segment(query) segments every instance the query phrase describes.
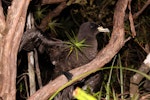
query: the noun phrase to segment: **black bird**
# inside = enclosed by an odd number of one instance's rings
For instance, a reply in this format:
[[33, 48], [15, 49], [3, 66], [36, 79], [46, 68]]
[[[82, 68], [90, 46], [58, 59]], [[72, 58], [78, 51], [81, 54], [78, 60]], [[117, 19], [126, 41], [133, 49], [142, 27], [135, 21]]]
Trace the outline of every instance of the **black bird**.
[[[55, 45], [50, 48], [50, 55], [52, 63], [56, 66], [55, 67], [53, 77], [54, 78], [61, 74], [62, 74], [62, 72], [68, 71], [72, 69], [80, 66], [85, 64], [89, 62], [93, 59], [94, 59], [97, 53], [97, 48], [98, 44], [96, 38], [96, 36], [99, 32], [97, 28], [98, 28], [98, 25], [94, 23], [90, 22], [86, 22], [81, 25], [77, 36], [78, 42], [83, 41], [84, 39], [84, 44], [87, 45], [80, 48], [82, 50], [78, 50], [78, 52], [77, 52], [74, 50], [69, 54], [70, 49], [68, 45], [64, 44], [65, 45], [57, 46]], [[76, 48], [75, 46], [73, 49]], [[77, 57], [78, 55], [78, 59]]]
[[[81, 47], [81, 51], [80, 49], [77, 54], [75, 50], [72, 51], [71, 54], [68, 55], [70, 48], [67, 48], [67, 45], [63, 45], [63, 47], [59, 46], [52, 46], [52, 48], [50, 48], [50, 55], [52, 63], [56, 66], [55, 67], [53, 75], [53, 79], [60, 75], [64, 72], [66, 72], [74, 68], [78, 67], [87, 63], [94, 59], [97, 54], [98, 50], [98, 45], [97, 41], [96, 36], [99, 32], [109, 32], [109, 30], [107, 29], [105, 29], [96, 24], [92, 22], [85, 22], [80, 26], [79, 31], [77, 37], [77, 38], [79, 42], [84, 40], [84, 44], [88, 45], [86, 46]], [[84, 87], [89, 86], [94, 91], [100, 88], [97, 87], [100, 86], [101, 77], [98, 71], [97, 73], [95, 73], [86, 78], [85, 79], [82, 83], [81, 81], [82, 86], [80, 87]], [[66, 88], [60, 93], [56, 96], [54, 100], [73, 100], [72, 93], [75, 87], [75, 85], [72, 85]], [[78, 54], [78, 58], [76, 57]], [[76, 85], [78, 85], [77, 83]]]
[[[97, 54], [98, 50], [97, 51], [98, 45], [96, 35], [100, 32], [109, 32], [109, 30], [101, 27], [93, 22], [85, 22], [80, 26], [77, 38], [79, 42], [84, 40], [84, 44], [88, 46], [81, 46], [80, 50], [79, 48], [77, 54], [75, 50], [74, 50], [70, 53], [69, 54], [70, 50], [69, 45], [65, 42], [60, 40], [54, 39], [52, 39], [50, 40], [43, 36], [40, 31], [36, 29], [32, 29], [25, 32], [21, 41], [20, 47], [19, 50], [20, 51], [23, 49], [27, 51], [30, 51], [36, 48], [41, 52], [45, 49], [49, 56], [52, 63], [55, 67], [52, 74], [52, 79], [56, 79], [55, 78], [63, 73], [68, 71], [74, 68], [78, 67], [87, 63], [94, 59]], [[82, 81], [81, 83], [84, 88], [87, 84], [94, 92], [100, 84], [101, 77], [99, 73], [100, 72], [97, 72], [84, 79], [83, 83]], [[72, 94], [73, 89], [74, 91], [75, 85], [71, 85], [65, 89], [55, 97], [55, 100], [69, 100], [73, 99]], [[73, 49], [76, 48], [75, 46]], [[78, 59], [77, 57], [78, 54]]]

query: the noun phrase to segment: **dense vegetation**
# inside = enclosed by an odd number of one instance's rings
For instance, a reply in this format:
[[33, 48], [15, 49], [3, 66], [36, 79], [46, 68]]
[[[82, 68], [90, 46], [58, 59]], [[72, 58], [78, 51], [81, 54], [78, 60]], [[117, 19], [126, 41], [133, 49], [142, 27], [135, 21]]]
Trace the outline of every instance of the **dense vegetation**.
[[[95, 22], [100, 25], [109, 29], [111, 33], [97, 34], [98, 48], [99, 51], [106, 46], [109, 41], [113, 27], [113, 21], [114, 11], [117, 1], [118, 0], [70, 0], [66, 1], [67, 5], [63, 10], [59, 13], [55, 15], [55, 11], [59, 5], [59, 3], [42, 5], [41, 4], [40, 0], [32, 0], [29, 5], [28, 12], [33, 14], [35, 23], [35, 27], [39, 29], [43, 35], [49, 39], [52, 38], [56, 38], [65, 41], [69, 41], [67, 33], [70, 36], [78, 35], [77, 34], [79, 27], [82, 23], [89, 21], [91, 22]], [[98, 92], [95, 93], [91, 92], [90, 88], [85, 91], [92, 95], [96, 98], [100, 100], [100, 98], [103, 100], [117, 100], [125, 98], [129, 98], [130, 91], [131, 89], [130, 84], [130, 80], [132, 76], [137, 72], [131, 69], [135, 69], [138, 71], [147, 55], [150, 49], [150, 14], [149, 16], [150, 9], [149, 5], [140, 15], [134, 18], [134, 23], [136, 34], [134, 38], [129, 39], [114, 58], [100, 70], [103, 78], [101, 82], [100, 81], [101, 87]], [[17, 100], [25, 99], [29, 96], [28, 92], [29, 86], [29, 80], [27, 76], [28, 71], [28, 67], [27, 52], [22, 50], [22, 51], [18, 53], [17, 74], [17, 85], [16, 83], [17, 91]], [[49, 54], [48, 56], [46, 52], [38, 53], [38, 57], [42, 80], [42, 84], [45, 85], [51, 80], [51, 75], [53, 67], [54, 67], [50, 61]], [[135, 97], [141, 98], [148, 94], [149, 90], [147, 85], [143, 85], [146, 83], [146, 79], [144, 77], [141, 82], [137, 84], [139, 88], [139, 96], [138, 94], [133, 97], [132, 100], [139, 100]], [[131, 5], [132, 13], [133, 15], [143, 8], [147, 1], [148, 0], [132, 0]], [[132, 37], [133, 35], [130, 28], [130, 22], [128, 18], [128, 14], [129, 10], [127, 8], [125, 19], [125, 37]], [[2, 0], [2, 4], [4, 11], [5, 16], [7, 16], [7, 9], [11, 4], [12, 0]], [[36, 89], [41, 88], [38, 86], [37, 77], [36, 78], [36, 85], [37, 83]], [[47, 18], [50, 14], [51, 18]], [[46, 22], [47, 24], [43, 23]]]

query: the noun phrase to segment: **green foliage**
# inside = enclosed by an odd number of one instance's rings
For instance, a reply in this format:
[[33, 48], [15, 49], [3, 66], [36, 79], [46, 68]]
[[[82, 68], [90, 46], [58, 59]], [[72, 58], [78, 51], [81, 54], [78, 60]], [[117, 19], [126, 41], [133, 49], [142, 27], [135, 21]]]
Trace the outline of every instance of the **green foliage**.
[[40, 6], [39, 5], [34, 13], [34, 17], [37, 22], [40, 22], [45, 16], [45, 14], [44, 14], [47, 10], [48, 6], [43, 8]]
[[23, 90], [23, 85], [24, 84], [20, 83], [19, 88], [19, 92], [22, 92]]
[[70, 54], [74, 51], [75, 51], [77, 60], [78, 60], [78, 53], [81, 52], [82, 52], [82, 48], [89, 46], [91, 46], [86, 44], [85, 43], [85, 39], [84, 39], [80, 41], [78, 39], [72, 31], [73, 37], [71, 37], [68, 33], [66, 34], [69, 40], [70, 41], [65, 43], [68, 45], [69, 51], [68, 56], [70, 56]]
[[106, 87], [106, 100], [110, 100], [110, 83], [112, 75], [113, 68], [115, 60], [116, 60], [116, 56], [115, 56], [113, 61], [112, 64], [109, 75], [108, 81]]
[[57, 34], [56, 30], [58, 29], [56, 28], [63, 28], [61, 23], [58, 23], [57, 20], [51, 20], [48, 24], [47, 29], [51, 30], [51, 32], [55, 32], [53, 33]]
[[[144, 73], [134, 69], [125, 67], [120, 67], [122, 66], [120, 63], [120, 66], [115, 66], [115, 64], [117, 56], [115, 56], [112, 63], [111, 67], [106, 67], [95, 70], [90, 70], [92, 71], [83, 74], [75, 78], [74, 78], [67, 83], [58, 90], [49, 100], [51, 100], [62, 90], [66, 87], [70, 85], [70, 84], [84, 76], [86, 76], [90, 75], [90, 74], [98, 71], [103, 70], [103, 71], [108, 70], [110, 69], [109, 73], [109, 77], [106, 80], [107, 81], [106, 84], [104, 79], [103, 83], [99, 91], [96, 93], [91, 92], [90, 88], [87, 88], [85, 91], [88, 93], [92, 94], [93, 97], [97, 98], [97, 100], [100, 100], [105, 98], [105, 100], [119, 100], [119, 99], [123, 100], [125, 99], [138, 100], [138, 95], [136, 94], [131, 98], [124, 96], [127, 95], [122, 92], [121, 95], [120, 93], [121, 97], [117, 96], [120, 95], [116, 92], [119, 92], [113, 88], [114, 86], [113, 87], [114, 83], [113, 85], [112, 80], [113, 74], [114, 76], [113, 70], [118, 69], [122, 71], [120, 71], [120, 75], [121, 75], [119, 80], [123, 80], [123, 71], [127, 70], [128, 71], [135, 72], [141, 75], [150, 80], [150, 76]], [[120, 82], [120, 90], [123, 91], [124, 91], [122, 85], [123, 87], [125, 83], [124, 82]], [[120, 60], [120, 57], [119, 58]]]

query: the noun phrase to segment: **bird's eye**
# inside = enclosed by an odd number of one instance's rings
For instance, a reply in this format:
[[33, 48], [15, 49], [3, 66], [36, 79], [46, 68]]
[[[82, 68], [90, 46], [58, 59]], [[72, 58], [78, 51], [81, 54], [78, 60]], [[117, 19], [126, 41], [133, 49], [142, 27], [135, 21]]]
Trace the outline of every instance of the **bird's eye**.
[[99, 26], [97, 24], [93, 23], [91, 23], [90, 26], [91, 29], [97, 28]]

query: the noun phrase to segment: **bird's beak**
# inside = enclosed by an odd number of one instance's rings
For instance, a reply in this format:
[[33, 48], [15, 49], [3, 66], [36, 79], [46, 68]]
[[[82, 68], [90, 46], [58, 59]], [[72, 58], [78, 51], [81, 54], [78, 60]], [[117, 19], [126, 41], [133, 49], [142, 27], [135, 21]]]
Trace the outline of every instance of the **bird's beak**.
[[102, 26], [100, 26], [97, 28], [99, 32], [109, 32], [111, 31], [107, 28], [103, 28]]

